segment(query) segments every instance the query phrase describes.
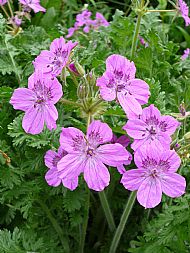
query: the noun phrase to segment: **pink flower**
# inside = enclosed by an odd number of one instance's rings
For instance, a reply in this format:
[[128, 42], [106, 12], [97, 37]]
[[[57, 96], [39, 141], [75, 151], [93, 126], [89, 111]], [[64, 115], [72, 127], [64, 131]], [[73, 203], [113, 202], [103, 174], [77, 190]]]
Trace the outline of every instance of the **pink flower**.
[[84, 10], [84, 11], [76, 16], [76, 19], [77, 27], [82, 27], [80, 26], [86, 25], [87, 21], [91, 20], [90, 17], [92, 14], [90, 11], [86, 10]]
[[142, 80], [135, 78], [136, 69], [134, 63], [129, 61], [124, 56], [114, 54], [108, 57], [106, 61], [106, 71], [103, 76], [97, 79], [97, 84], [100, 88], [100, 93], [103, 99], [107, 101], [118, 100], [123, 109], [129, 118], [130, 117], [136, 115], [142, 115], [142, 110], [141, 105], [146, 104], [150, 95], [149, 88], [148, 84]]
[[58, 113], [56, 108], [53, 104], [57, 103], [62, 96], [62, 87], [56, 78], [51, 78], [46, 76], [44, 77], [41, 72], [37, 72], [30, 76], [28, 84], [28, 88], [19, 88], [15, 90], [11, 98], [10, 102], [16, 110], [21, 110], [25, 112], [25, 115], [22, 122], [23, 129], [28, 133], [35, 134], [39, 134], [43, 130], [45, 122], [48, 129], [51, 130], [56, 128], [56, 121], [58, 118]]
[[146, 208], [152, 208], [156, 206], [161, 202], [162, 192], [169, 196], [173, 198], [181, 196], [185, 192], [186, 182], [184, 178], [176, 172], [180, 165], [180, 159], [176, 152], [172, 150], [164, 150], [160, 151], [147, 145], [143, 148], [135, 152], [134, 159], [138, 169], [133, 169], [126, 172], [122, 177], [121, 182], [125, 188], [131, 191], [137, 191], [137, 199], [140, 204]]
[[67, 128], [63, 128], [60, 137], [60, 143], [63, 149], [69, 153], [61, 159], [58, 163], [57, 167], [59, 172], [60, 172], [59, 177], [63, 179], [71, 180], [77, 177], [82, 173], [84, 173], [84, 178], [87, 183], [88, 187], [96, 191], [102, 191], [105, 187], [109, 185], [110, 177], [109, 172], [107, 168], [104, 164], [115, 167], [120, 164], [124, 164], [129, 157], [129, 153], [122, 145], [118, 144], [104, 144], [111, 141], [113, 134], [111, 128], [105, 123], [103, 123], [98, 120], [91, 122], [88, 128], [86, 137], [80, 130], [72, 127]]
[[61, 73], [63, 68], [65, 67], [69, 60], [70, 54], [73, 48], [78, 44], [77, 42], [73, 43], [72, 41], [65, 43], [64, 37], [60, 37], [62, 38], [56, 39], [51, 43], [50, 47], [50, 51], [46, 50], [43, 50], [33, 63], [35, 67], [35, 69], [42, 69], [45, 75], [46, 74], [50, 74], [53, 76], [57, 76]]
[[186, 26], [190, 25], [190, 19], [188, 15], [189, 15], [189, 9], [187, 5], [183, 0], [179, 0], [179, 4], [180, 10], [182, 16], [185, 21], [185, 24]]
[[161, 116], [160, 112], [154, 105], [150, 105], [149, 107], [143, 109], [142, 114], [139, 119], [129, 119], [127, 123], [123, 128], [127, 133], [129, 136], [135, 139], [131, 147], [134, 150], [136, 150], [141, 146], [145, 144], [148, 145], [152, 145], [159, 149], [162, 147], [166, 149], [170, 148], [171, 137], [170, 137], [175, 131], [180, 124], [180, 123], [171, 116]]
[[40, 5], [40, 0], [19, 0], [20, 3], [26, 7], [28, 7], [34, 10], [35, 13], [42, 11], [42, 12], [46, 12], [46, 9]]
[[109, 26], [109, 23], [104, 17], [101, 13], [97, 12], [96, 14], [96, 18], [97, 19], [93, 20], [93, 25], [95, 29], [97, 29], [102, 26], [106, 27]]
[[1, 6], [7, 3], [8, 0], [0, 0], [0, 4]]
[[[127, 147], [128, 146], [130, 142], [130, 138], [125, 135], [123, 135], [118, 138], [117, 137], [114, 133], [111, 141], [111, 143], [115, 144], [113, 143], [118, 143], [122, 145], [123, 147]], [[126, 171], [125, 167], [124, 166], [125, 165], [128, 165], [131, 163], [132, 159], [132, 156], [129, 152], [129, 156], [128, 158], [124, 164], [124, 165], [123, 164], [118, 165], [117, 168], [118, 172], [121, 174], [125, 173]]]
[[185, 60], [187, 57], [188, 59], [188, 57], [190, 53], [190, 49], [188, 47], [185, 51], [184, 49], [184, 53], [181, 57], [182, 60]]
[[14, 17], [12, 17], [10, 22], [15, 25], [19, 27], [19, 25], [20, 27], [22, 23], [22, 19], [20, 19], [16, 14]]
[[72, 190], [74, 190], [78, 185], [78, 177], [74, 178], [74, 180], [60, 179], [59, 177], [59, 173], [57, 168], [57, 164], [66, 154], [67, 156], [67, 152], [60, 147], [59, 146], [58, 152], [56, 152], [52, 150], [48, 150], [44, 158], [45, 164], [49, 169], [46, 174], [45, 176], [46, 182], [47, 180], [48, 185], [55, 187], [59, 186], [61, 183], [66, 187], [67, 187]]

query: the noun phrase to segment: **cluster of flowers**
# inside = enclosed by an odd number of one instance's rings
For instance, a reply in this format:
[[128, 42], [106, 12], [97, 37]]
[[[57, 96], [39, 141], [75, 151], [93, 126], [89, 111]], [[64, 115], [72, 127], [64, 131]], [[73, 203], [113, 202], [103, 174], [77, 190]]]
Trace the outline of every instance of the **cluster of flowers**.
[[101, 13], [98, 12], [97, 11], [95, 20], [92, 20], [91, 17], [92, 13], [90, 11], [86, 10], [84, 10], [84, 11], [76, 16], [76, 21], [74, 25], [75, 26], [68, 29], [68, 35], [65, 37], [69, 38], [78, 30], [82, 27], [83, 27], [83, 31], [86, 33], [88, 33], [90, 30], [91, 29], [97, 30], [99, 27], [104, 26], [106, 27], [109, 26], [109, 23], [104, 17]]
[[[46, 9], [40, 5], [40, 0], [19, 0], [19, 2], [21, 5], [22, 6], [22, 10], [21, 11], [17, 11], [15, 16], [14, 17], [12, 12], [11, 14], [11, 18], [9, 18], [8, 22], [14, 26], [19, 27], [20, 27], [22, 23], [23, 17], [25, 17], [29, 18], [29, 14], [31, 11], [32, 10], [36, 13], [42, 11], [42, 12], [46, 12]], [[0, 0], [0, 6], [2, 6], [8, 3], [9, 4], [9, 8], [11, 8], [10, 4], [7, 2], [10, 0]], [[3, 9], [6, 13], [7, 14], [6, 10], [3, 7]]]
[[58, 113], [56, 108], [53, 104], [57, 103], [62, 96], [62, 87], [56, 77], [61, 73], [62, 69], [67, 65], [72, 50], [77, 44], [77, 42], [73, 43], [72, 40], [65, 44], [65, 40], [61, 37], [62, 38], [56, 39], [52, 42], [50, 47], [50, 51], [46, 50], [42, 51], [41, 54], [37, 57], [33, 63], [35, 68], [35, 72], [29, 77], [28, 84], [28, 88], [19, 88], [15, 90], [13, 94], [10, 102], [13, 106], [15, 110], [16, 109], [24, 111], [25, 113], [22, 124], [23, 128], [27, 133], [34, 134], [38, 134], [43, 131], [44, 122], [49, 130], [56, 129], [56, 121], [58, 117]]
[[[97, 120], [92, 121], [88, 127], [86, 136], [81, 130], [73, 127], [63, 128], [60, 137], [60, 146], [57, 152], [50, 150], [45, 154], [45, 164], [49, 169], [45, 176], [47, 183], [54, 187], [62, 184], [70, 190], [74, 190], [78, 185], [78, 177], [82, 173], [89, 188], [96, 191], [102, 191], [109, 185], [110, 179], [110, 175], [106, 165], [116, 167], [122, 175], [121, 182], [125, 188], [131, 191], [137, 191], [137, 198], [140, 204], [146, 208], [153, 208], [161, 202], [162, 192], [171, 197], [177, 197], [182, 195], [185, 191], [186, 183], [184, 178], [176, 172], [180, 165], [180, 158], [174, 150], [170, 150], [171, 136], [179, 126], [179, 122], [170, 116], [162, 116], [158, 109], [152, 105], [142, 109], [142, 105], [147, 104], [150, 94], [148, 85], [145, 81], [135, 78], [136, 71], [135, 64], [122, 56], [114, 54], [108, 57], [106, 61], [106, 70], [102, 76], [98, 78], [96, 84], [99, 88], [102, 99], [109, 101], [115, 101], [121, 105], [127, 116], [128, 120], [123, 129], [127, 132], [128, 136], [122, 136], [118, 139], [113, 134], [111, 129], [107, 124]], [[28, 88], [19, 88], [14, 91], [10, 102], [14, 108], [25, 112], [22, 124], [24, 129], [27, 133], [36, 134], [42, 132], [45, 123], [49, 130], [55, 129], [58, 115], [55, 105], [63, 95], [62, 91], [62, 87], [57, 78], [65, 67], [69, 65], [72, 50], [78, 44], [71, 41], [66, 42], [62, 37], [53, 41], [50, 46], [50, 50], [44, 50], [40, 54], [34, 61], [35, 72], [29, 77]], [[132, 156], [126, 149], [130, 141], [129, 136], [134, 139], [131, 147], [134, 151], [134, 159], [137, 169], [127, 170], [126, 172], [125, 165], [131, 164]]]

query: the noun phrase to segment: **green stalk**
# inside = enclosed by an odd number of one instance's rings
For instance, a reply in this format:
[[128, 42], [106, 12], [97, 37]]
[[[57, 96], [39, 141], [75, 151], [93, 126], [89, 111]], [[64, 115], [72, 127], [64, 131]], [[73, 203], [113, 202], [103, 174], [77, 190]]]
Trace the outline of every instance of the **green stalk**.
[[85, 244], [86, 233], [88, 224], [89, 213], [90, 201], [90, 191], [86, 186], [87, 190], [87, 196], [85, 208], [84, 217], [84, 221], [82, 227], [82, 232], [80, 244], [79, 251], [79, 253], [83, 253], [84, 252]]
[[116, 231], [110, 248], [109, 253], [115, 253], [117, 249], [121, 236], [123, 232], [129, 216], [130, 214], [136, 199], [136, 191], [132, 192], [131, 192], [126, 206], [124, 210], [119, 224]]
[[8, 7], [11, 14], [11, 17], [15, 17], [14, 16], [9, 0], [7, 3], [8, 3]]
[[67, 238], [66, 239], [64, 235], [63, 237], [63, 233], [62, 230], [57, 221], [53, 216], [45, 203], [39, 200], [37, 202], [39, 203], [43, 210], [46, 214], [48, 218], [52, 224], [60, 239], [62, 245], [66, 253], [69, 253], [70, 251], [70, 250]]
[[114, 232], [116, 228], [114, 220], [110, 209], [108, 201], [106, 195], [104, 191], [100, 191], [102, 192], [99, 192], [99, 196], [101, 204], [105, 214], [108, 224], [109, 228], [111, 232]]
[[0, 5], [6, 16], [7, 16], [7, 17], [9, 21], [10, 17], [3, 5]]
[[141, 3], [141, 11], [138, 12], [138, 15], [136, 24], [135, 31], [133, 37], [131, 52], [131, 59], [135, 58], [134, 57], [137, 46], [138, 37], [139, 35], [140, 27], [141, 19], [144, 13], [143, 11], [144, 5], [144, 0], [142, 0]]

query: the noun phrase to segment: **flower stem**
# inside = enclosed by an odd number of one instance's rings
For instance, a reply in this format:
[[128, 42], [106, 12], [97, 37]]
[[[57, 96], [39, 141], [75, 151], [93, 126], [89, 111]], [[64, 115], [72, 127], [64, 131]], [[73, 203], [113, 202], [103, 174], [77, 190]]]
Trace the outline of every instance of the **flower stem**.
[[5, 8], [3, 7], [5, 6], [0, 5], [3, 11], [7, 17], [9, 20], [10, 18], [10, 17]]
[[116, 228], [112, 213], [111, 212], [108, 201], [106, 196], [105, 191], [101, 191], [100, 193], [99, 191], [99, 196], [101, 204], [105, 214], [108, 224], [109, 228], [111, 232], [114, 232]]
[[9, 0], [7, 3], [8, 3], [8, 7], [11, 14], [11, 17], [15, 17], [14, 16]]
[[[135, 31], [133, 37], [131, 52], [131, 59], [135, 58], [134, 57], [137, 45], [138, 38], [140, 29], [141, 17], [142, 19], [143, 14], [144, 13], [140, 12], [139, 11], [136, 24]], [[143, 6], [144, 5], [144, 1], [142, 1]]]
[[176, 12], [176, 9], [172, 9], [170, 10], [146, 10], [146, 12]]
[[110, 248], [109, 253], [115, 253], [117, 249], [120, 239], [126, 224], [131, 211], [136, 199], [136, 191], [132, 192], [131, 192], [126, 206], [121, 217], [121, 219], [116, 231]]
[[88, 188], [86, 186], [87, 190], [87, 196], [85, 208], [84, 215], [84, 219], [82, 227], [82, 233], [80, 242], [79, 253], [83, 253], [84, 252], [85, 242], [86, 234], [88, 223], [89, 214], [90, 198], [90, 192]]
[[61, 228], [57, 221], [53, 216], [45, 203], [39, 200], [36, 202], [38, 202], [43, 210], [46, 214], [48, 218], [52, 224], [60, 239], [62, 245], [65, 251], [63, 252], [69, 253], [70, 251], [68, 241], [66, 237], [65, 239], [65, 234], [63, 237], [63, 233]]

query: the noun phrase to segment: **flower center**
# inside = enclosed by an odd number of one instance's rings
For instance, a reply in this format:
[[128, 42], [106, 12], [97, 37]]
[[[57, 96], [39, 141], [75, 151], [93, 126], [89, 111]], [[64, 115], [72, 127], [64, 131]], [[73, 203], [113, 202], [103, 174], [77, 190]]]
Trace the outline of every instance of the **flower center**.
[[94, 154], [94, 149], [90, 148], [88, 148], [86, 152], [87, 154], [87, 156], [93, 156]]

